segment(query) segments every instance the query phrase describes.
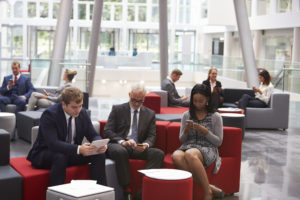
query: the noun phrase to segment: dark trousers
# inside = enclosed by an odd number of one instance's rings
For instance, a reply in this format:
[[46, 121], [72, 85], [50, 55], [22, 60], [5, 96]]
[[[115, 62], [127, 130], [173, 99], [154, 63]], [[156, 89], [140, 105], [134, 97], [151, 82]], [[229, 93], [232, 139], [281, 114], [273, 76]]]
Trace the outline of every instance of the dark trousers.
[[258, 99], [247, 94], [243, 94], [243, 95], [239, 101], [238, 103], [238, 107], [245, 110], [247, 106], [248, 107], [253, 107], [262, 108], [267, 107], [267, 104], [259, 99]]
[[211, 94], [211, 105], [212, 109], [216, 111], [218, 108], [222, 106], [224, 98], [221, 95], [218, 91], [214, 90]]
[[10, 104], [15, 104], [16, 106], [16, 110], [15, 114], [16, 113], [20, 111], [24, 111], [25, 110], [26, 100], [23, 99], [14, 94], [9, 97], [4, 96], [0, 97], [0, 109], [3, 113], [4, 111], [5, 105]]
[[[75, 155], [69, 156], [62, 153], [54, 152], [46, 150], [39, 153], [36, 158], [32, 161], [32, 165], [37, 168], [42, 169], [50, 169], [50, 186], [59, 185], [65, 183], [66, 172], [66, 168], [70, 166], [81, 165], [91, 163], [90, 168], [90, 176], [92, 180], [97, 180], [97, 184], [106, 185], [105, 166], [105, 154], [100, 154], [89, 156]], [[36, 160], [37, 162], [33, 162]]]
[[146, 169], [159, 168], [161, 168], [163, 162], [164, 156], [164, 152], [159, 149], [153, 148], [149, 148], [147, 149], [143, 152], [139, 152], [135, 150], [131, 147], [126, 147], [126, 148], [119, 144], [115, 143], [110, 143], [112, 144], [109, 144], [107, 152], [108, 156], [116, 162], [116, 170], [119, 184], [124, 188], [126, 188], [130, 183], [130, 174], [129, 159], [135, 159], [146, 160]]

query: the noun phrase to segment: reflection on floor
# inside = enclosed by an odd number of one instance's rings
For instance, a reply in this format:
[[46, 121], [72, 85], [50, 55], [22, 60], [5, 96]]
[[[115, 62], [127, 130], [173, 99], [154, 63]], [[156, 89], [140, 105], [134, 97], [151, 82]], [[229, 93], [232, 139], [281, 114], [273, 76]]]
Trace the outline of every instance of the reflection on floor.
[[[293, 200], [300, 199], [300, 124], [300, 111], [300, 103], [291, 102], [290, 108], [289, 129], [285, 130], [270, 130], [246, 129], [245, 136], [242, 146], [242, 162], [241, 169], [240, 192], [235, 194], [232, 196], [227, 196], [224, 200], [262, 200], [267, 199], [274, 200]], [[106, 120], [111, 109], [112, 105], [122, 103], [127, 101], [127, 99], [93, 98], [90, 98], [90, 108], [92, 115], [92, 120]], [[30, 144], [19, 139], [18, 139], [11, 143], [11, 157], [15, 157], [26, 156], [30, 148]]]

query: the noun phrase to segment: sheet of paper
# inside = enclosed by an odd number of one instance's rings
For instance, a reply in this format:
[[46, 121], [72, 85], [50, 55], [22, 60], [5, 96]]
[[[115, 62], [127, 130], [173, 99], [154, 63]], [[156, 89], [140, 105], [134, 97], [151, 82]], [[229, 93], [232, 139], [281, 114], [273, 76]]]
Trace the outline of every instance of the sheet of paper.
[[93, 153], [93, 154], [97, 154], [97, 152], [99, 148], [104, 146], [108, 144], [109, 140], [110, 139], [103, 139], [99, 140], [96, 140], [91, 143], [91, 145], [93, 145], [97, 147], [97, 148]]

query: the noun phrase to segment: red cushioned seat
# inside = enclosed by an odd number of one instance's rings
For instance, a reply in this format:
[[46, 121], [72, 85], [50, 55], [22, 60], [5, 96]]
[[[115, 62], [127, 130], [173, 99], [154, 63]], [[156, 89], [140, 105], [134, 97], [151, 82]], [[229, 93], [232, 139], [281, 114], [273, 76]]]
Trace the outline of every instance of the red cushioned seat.
[[161, 101], [161, 97], [158, 95], [154, 93], [149, 93], [145, 95], [145, 97], [143, 105], [154, 111], [154, 112], [158, 114], [159, 112], [160, 114]]
[[142, 199], [145, 200], [192, 200], [193, 181], [192, 177], [186, 179], [180, 180], [163, 180], [151, 178], [144, 176], [143, 181], [143, 186]]
[[[32, 167], [30, 162], [26, 160], [26, 157], [20, 157], [18, 158], [11, 158], [10, 161], [11, 166], [22, 176], [23, 182], [23, 200], [42, 200], [46, 199], [46, 191], [49, 184], [49, 178], [50, 170], [46, 170], [38, 169]], [[68, 183], [72, 180], [79, 179], [89, 179], [89, 165], [82, 165], [78, 166], [74, 166], [67, 168], [66, 175], [66, 183]]]
[[135, 196], [140, 189], [141, 189], [143, 174], [139, 173], [138, 170], [140, 170], [145, 169], [146, 165], [146, 161], [142, 160], [129, 159], [130, 169], [130, 179], [131, 177], [130, 187], [132, 191], [133, 196]]
[[[213, 174], [214, 164], [205, 169], [210, 183], [214, 184], [221, 188], [226, 194], [230, 194], [235, 193], [239, 191], [240, 167], [241, 163], [241, 150], [242, 134], [242, 130], [238, 128], [228, 127], [223, 127], [223, 141], [222, 145], [218, 148], [220, 156], [222, 160], [221, 168], [217, 174]], [[165, 156], [163, 167], [168, 168], [175, 168], [171, 158], [171, 154], [181, 145], [179, 138], [180, 124], [179, 122], [173, 122], [168, 125], [167, 131], [167, 145], [166, 149], [167, 153]], [[201, 187], [197, 184], [194, 184], [193, 195], [194, 200], [202, 198], [203, 194]]]
[[160, 149], [164, 152], [166, 152], [166, 148], [167, 134], [166, 136], [167, 130], [167, 126], [171, 123], [167, 121], [156, 121], [156, 140], [154, 146], [155, 148], [159, 148]]

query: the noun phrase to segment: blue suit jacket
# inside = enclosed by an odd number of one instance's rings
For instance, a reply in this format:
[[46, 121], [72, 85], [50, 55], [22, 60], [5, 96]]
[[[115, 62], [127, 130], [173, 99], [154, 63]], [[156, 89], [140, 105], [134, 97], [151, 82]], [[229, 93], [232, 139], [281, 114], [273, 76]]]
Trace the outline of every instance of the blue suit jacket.
[[52, 106], [45, 110], [41, 117], [40, 122], [38, 135], [36, 140], [33, 146], [28, 155], [27, 159], [32, 162], [37, 163], [42, 162], [43, 152], [48, 151], [63, 153], [67, 155], [76, 155], [78, 146], [82, 144], [84, 136], [90, 141], [102, 139], [95, 130], [89, 117], [84, 107], [77, 118], [75, 118], [76, 134], [74, 144], [66, 143], [67, 129], [67, 124], [65, 114], [62, 107], [61, 102]]
[[1, 95], [9, 97], [13, 94], [15, 94], [18, 96], [24, 95], [28, 101], [29, 97], [30, 98], [32, 92], [35, 90], [29, 78], [29, 77], [26, 76], [21, 74], [15, 85], [9, 90], [7, 88], [9, 80], [13, 80], [14, 79], [13, 75], [5, 76], [3, 82], [0, 92], [1, 92]]

